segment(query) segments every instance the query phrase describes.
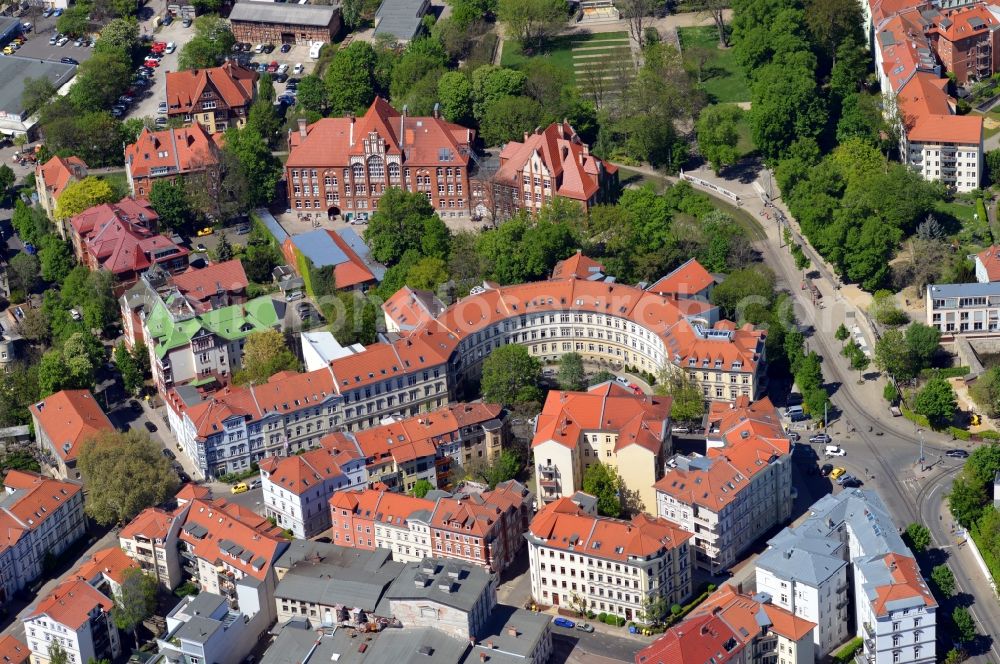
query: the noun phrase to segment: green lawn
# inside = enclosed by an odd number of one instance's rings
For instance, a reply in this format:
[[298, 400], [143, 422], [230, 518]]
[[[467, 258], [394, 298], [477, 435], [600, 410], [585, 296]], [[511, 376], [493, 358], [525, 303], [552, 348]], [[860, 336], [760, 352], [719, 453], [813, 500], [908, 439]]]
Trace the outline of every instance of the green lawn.
[[[705, 64], [702, 71], [702, 88], [709, 97], [710, 101], [716, 103], [750, 101], [750, 90], [735, 60], [735, 55], [732, 49], [718, 49], [718, 34], [716, 28], [712, 26], [679, 28], [678, 33], [682, 46], [682, 50], [697, 47], [703, 48], [710, 52], [711, 56]], [[684, 55], [690, 57], [690, 52]]]
[[971, 114], [976, 115], [980, 115], [986, 119], [991, 119], [997, 124], [992, 127], [987, 126], [984, 121], [984, 138], [990, 138], [1000, 132], [1000, 112], [992, 111], [985, 113], [980, 113], [976, 111], [972, 111]]
[[[584, 35], [566, 35], [553, 38], [543, 50], [526, 53], [516, 40], [505, 40], [500, 61], [502, 66], [517, 69], [523, 69], [529, 61], [535, 58], [543, 58], [548, 62], [565, 70], [572, 80], [575, 80], [575, 69], [574, 64], [579, 65], [592, 59], [609, 63], [614, 61], [607, 56], [616, 55], [628, 49], [628, 34], [624, 32]], [[573, 57], [575, 52], [578, 56], [604, 56], [601, 58]], [[609, 42], [622, 41], [621, 47]], [[579, 49], [582, 47], [601, 47], [590, 49]]]
[[129, 187], [126, 172], [124, 170], [116, 172], [108, 173], [98, 176], [109, 183], [118, 198], [129, 195]]
[[935, 206], [934, 215], [937, 219], [947, 230], [949, 237], [958, 242], [966, 251], [973, 252], [983, 248], [991, 243], [988, 219], [977, 219], [973, 217], [976, 212], [975, 205], [956, 200], [951, 202], [938, 201]]

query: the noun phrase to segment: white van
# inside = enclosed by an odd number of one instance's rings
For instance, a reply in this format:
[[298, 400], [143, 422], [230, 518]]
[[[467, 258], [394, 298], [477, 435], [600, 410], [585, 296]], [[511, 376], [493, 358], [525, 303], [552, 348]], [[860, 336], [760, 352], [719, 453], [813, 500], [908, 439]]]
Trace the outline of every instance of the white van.
[[785, 414], [788, 418], [796, 414], [803, 414], [803, 409], [801, 405], [793, 405], [795, 406], [790, 406], [786, 408]]
[[629, 385], [629, 381], [626, 377], [620, 376], [616, 376], [615, 381], [627, 387]]
[[320, 57], [320, 52], [325, 42], [317, 41], [313, 41], [310, 46], [309, 57], [315, 60]]
[[846, 451], [842, 448], [837, 445], [826, 445], [825, 448], [825, 457], [842, 456], [846, 456]]

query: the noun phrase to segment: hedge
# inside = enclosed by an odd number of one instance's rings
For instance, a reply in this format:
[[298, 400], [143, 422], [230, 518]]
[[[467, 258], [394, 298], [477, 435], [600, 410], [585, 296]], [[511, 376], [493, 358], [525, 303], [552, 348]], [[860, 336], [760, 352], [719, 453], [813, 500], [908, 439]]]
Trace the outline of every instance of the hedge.
[[956, 427], [952, 426], [948, 428], [948, 432], [956, 439], [966, 441], [971, 440], [972, 435], [969, 431]]
[[995, 582], [1000, 581], [1000, 563], [986, 545], [979, 530], [978, 525], [974, 524], [969, 530], [969, 534], [976, 545], [982, 557], [984, 562]]
[[970, 372], [970, 368], [966, 366], [955, 366], [957, 367], [935, 368], [926, 368], [920, 371], [920, 378], [927, 379], [938, 377], [946, 379], [966, 376]]
[[981, 439], [986, 440], [996, 441], [1000, 440], [1000, 432], [992, 430], [985, 430], [987, 431], [982, 431], [977, 434]]
[[863, 642], [861, 637], [857, 637], [849, 642], [832, 656], [832, 661], [836, 664], [847, 664], [853, 660], [856, 653], [862, 648]]
[[901, 404], [900, 409], [903, 416], [907, 419], [921, 427], [927, 428], [931, 428], [927, 417], [916, 413], [910, 410], [905, 406]]

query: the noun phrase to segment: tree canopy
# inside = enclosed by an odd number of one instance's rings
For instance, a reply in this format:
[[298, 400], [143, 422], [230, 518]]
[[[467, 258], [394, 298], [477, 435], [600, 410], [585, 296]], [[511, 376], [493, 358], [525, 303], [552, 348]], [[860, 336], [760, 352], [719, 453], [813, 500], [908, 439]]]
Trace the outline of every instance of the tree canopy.
[[94, 206], [105, 203], [115, 202], [115, 195], [110, 185], [106, 180], [93, 176], [89, 176], [68, 184], [59, 198], [54, 217], [59, 220], [66, 219]]
[[265, 330], [250, 334], [245, 341], [241, 363], [242, 369], [234, 375], [233, 380], [234, 384], [245, 384], [250, 383], [261, 384], [267, 381], [269, 377], [280, 371], [297, 371], [299, 367], [299, 361], [289, 348], [284, 336], [281, 332], [274, 330]]
[[538, 386], [541, 380], [541, 366], [539, 361], [531, 355], [527, 349], [520, 345], [510, 344], [496, 349], [483, 361], [482, 371], [481, 390], [484, 401], [508, 405], [513, 405], [534, 402], [541, 402], [542, 394]]
[[597, 497], [597, 510], [600, 515], [618, 518], [622, 512], [622, 502], [620, 496], [622, 481], [615, 469], [598, 461], [589, 465], [584, 472], [582, 486], [584, 492]]
[[573, 352], [562, 355], [559, 366], [558, 375], [559, 386], [562, 390], [571, 391], [581, 391], [587, 388], [586, 375], [582, 357], [579, 353]]

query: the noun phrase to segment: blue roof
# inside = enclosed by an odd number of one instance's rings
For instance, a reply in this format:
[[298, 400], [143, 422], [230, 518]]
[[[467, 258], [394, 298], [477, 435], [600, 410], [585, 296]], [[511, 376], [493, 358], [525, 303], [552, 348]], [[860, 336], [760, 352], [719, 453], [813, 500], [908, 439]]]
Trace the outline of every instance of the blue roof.
[[292, 241], [295, 247], [312, 262], [316, 268], [339, 265], [349, 260], [347, 256], [324, 229], [318, 229], [299, 235], [293, 236]]
[[935, 284], [928, 287], [933, 298], [950, 297], [978, 297], [1000, 296], [1000, 282], [990, 282], [986, 283], [972, 282], [971, 283], [951, 284]]
[[342, 230], [336, 231], [341, 238], [369, 269], [378, 281], [382, 282], [386, 270], [384, 266], [372, 259], [370, 255], [370, 249], [361, 237], [351, 228], [347, 228]]
[[270, 232], [279, 245], [283, 244], [288, 235], [285, 231], [267, 209], [263, 208], [257, 208], [254, 213]]

